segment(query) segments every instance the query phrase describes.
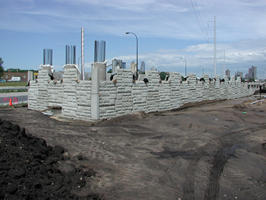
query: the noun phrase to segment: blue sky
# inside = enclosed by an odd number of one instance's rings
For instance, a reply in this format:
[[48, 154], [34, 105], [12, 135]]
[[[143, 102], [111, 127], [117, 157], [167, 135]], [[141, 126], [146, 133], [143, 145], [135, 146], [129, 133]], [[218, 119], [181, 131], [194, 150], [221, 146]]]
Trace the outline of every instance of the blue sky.
[[85, 60], [88, 71], [93, 58], [93, 43], [95, 39], [106, 40], [107, 46], [106, 54], [108, 62], [114, 57], [121, 58], [129, 63], [135, 59], [135, 40], [133, 36], [123, 34], [127, 31], [135, 32], [139, 37], [139, 59], [146, 62], [146, 68], [155, 67], [162, 71], [178, 71], [184, 74], [184, 64], [183, 57], [187, 59], [188, 73], [196, 73], [200, 75], [203, 72], [213, 74], [213, 17], [216, 16], [217, 23], [217, 73], [221, 74], [223, 70], [229, 68], [232, 72], [239, 71], [246, 72], [251, 65], [257, 66], [259, 78], [266, 78], [266, 0], [260, 0], [183, 0], [137, 0], [133, 1], [115, 0], [48, 0], [44, 1], [38, 0], [1, 0], [0, 15], [0, 55], [3, 59], [5, 68], [14, 68], [37, 69], [42, 62], [42, 48], [50, 48], [54, 49], [54, 66], [56, 70], [61, 70], [65, 60], [65, 44], [72, 44], [77, 46], [78, 56], [80, 56], [80, 27], [83, 26], [85, 30]]

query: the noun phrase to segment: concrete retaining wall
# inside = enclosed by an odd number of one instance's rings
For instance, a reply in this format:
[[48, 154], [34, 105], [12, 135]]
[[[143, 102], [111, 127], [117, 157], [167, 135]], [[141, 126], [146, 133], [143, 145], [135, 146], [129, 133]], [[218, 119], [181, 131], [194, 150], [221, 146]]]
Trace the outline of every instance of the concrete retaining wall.
[[[79, 81], [79, 71], [75, 65], [66, 65], [64, 68], [64, 75], [63, 82], [57, 82], [51, 81], [48, 75], [50, 68], [44, 65], [39, 72], [38, 82], [32, 81], [29, 90], [29, 96], [28, 105], [29, 109], [38, 110], [44, 110], [51, 106], [58, 106], [62, 107], [62, 115], [67, 118], [82, 120], [102, 119], [115, 117], [139, 111], [150, 112], [170, 110], [178, 108], [187, 103], [198, 102], [206, 100], [213, 100], [232, 99], [252, 95], [257, 88], [255, 87], [248, 87], [248, 83], [241, 83], [240, 79], [233, 79], [220, 82], [219, 77], [214, 80], [210, 81], [207, 75], [204, 76], [204, 81], [197, 80], [195, 75], [190, 75], [186, 81], [182, 81], [181, 74], [175, 72], [171, 72], [168, 81], [161, 81], [158, 72], [154, 71], [146, 71], [145, 76], [148, 80], [148, 84], [141, 80], [134, 82], [132, 80], [133, 75], [131, 71], [127, 70], [118, 70], [112, 81], [108, 80], [103, 81], [98, 78], [99, 72], [95, 71], [92, 73], [97, 77], [90, 81]], [[98, 63], [101, 68], [103, 63]], [[97, 63], [94, 68], [97, 71]]]

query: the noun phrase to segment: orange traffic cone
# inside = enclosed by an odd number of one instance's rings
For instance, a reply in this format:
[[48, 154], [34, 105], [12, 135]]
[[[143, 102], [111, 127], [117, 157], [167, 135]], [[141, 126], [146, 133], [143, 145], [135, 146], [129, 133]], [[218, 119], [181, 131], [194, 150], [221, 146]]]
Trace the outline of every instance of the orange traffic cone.
[[13, 106], [11, 97], [9, 101], [9, 106]]

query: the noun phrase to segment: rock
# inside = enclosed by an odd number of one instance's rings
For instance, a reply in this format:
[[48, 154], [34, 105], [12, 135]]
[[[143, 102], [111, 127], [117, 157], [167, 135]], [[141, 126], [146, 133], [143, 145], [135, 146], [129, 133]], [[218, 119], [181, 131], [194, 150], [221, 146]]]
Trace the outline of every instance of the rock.
[[7, 190], [6, 191], [10, 194], [14, 194], [17, 190], [17, 186], [15, 184], [11, 184], [7, 186]]
[[54, 150], [56, 154], [60, 154], [64, 153], [64, 148], [60, 146], [57, 146], [57, 144], [54, 148]]
[[18, 168], [14, 169], [10, 169], [8, 173], [8, 175], [12, 177], [17, 178], [21, 177], [25, 175], [25, 170], [21, 168]]
[[68, 152], [64, 152], [63, 155], [63, 159], [65, 160], [69, 160], [70, 158], [70, 156]]
[[59, 163], [58, 169], [64, 174], [70, 175], [71, 176], [75, 174], [76, 170], [74, 165], [66, 163]]

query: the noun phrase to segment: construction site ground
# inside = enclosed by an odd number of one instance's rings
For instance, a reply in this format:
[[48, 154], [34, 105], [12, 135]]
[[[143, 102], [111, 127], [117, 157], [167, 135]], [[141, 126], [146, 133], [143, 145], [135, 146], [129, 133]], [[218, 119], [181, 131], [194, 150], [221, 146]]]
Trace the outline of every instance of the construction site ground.
[[102, 195], [104, 199], [117, 200], [138, 200], [142, 199], [149, 200], [212, 200], [219, 199], [266, 200], [266, 99], [258, 101], [254, 96], [245, 98], [210, 103], [187, 107], [179, 110], [146, 114], [139, 113], [97, 122], [67, 121], [59, 121], [39, 112], [30, 110], [24, 107], [20, 108], [1, 108], [0, 113], [0, 118], [11, 122], [25, 128], [28, 133], [46, 140], [52, 146], [59, 145], [65, 148], [69, 153], [71, 163], [92, 169], [97, 173], [90, 180], [90, 188], [83, 188]]

